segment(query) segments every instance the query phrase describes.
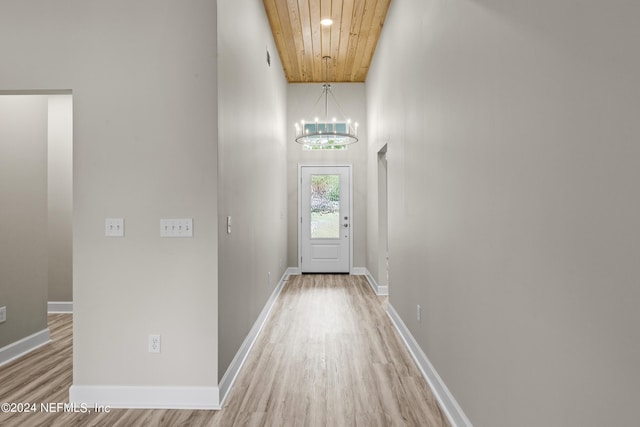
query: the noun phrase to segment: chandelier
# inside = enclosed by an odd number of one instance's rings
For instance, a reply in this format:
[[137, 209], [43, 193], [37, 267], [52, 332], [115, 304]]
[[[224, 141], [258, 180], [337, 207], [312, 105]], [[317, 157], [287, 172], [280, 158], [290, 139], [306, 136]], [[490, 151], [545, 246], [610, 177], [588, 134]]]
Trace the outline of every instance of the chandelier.
[[[324, 118], [316, 117], [312, 122], [305, 122], [305, 120], [295, 123], [295, 141], [312, 149], [343, 149], [347, 145], [352, 144], [358, 141], [358, 122], [352, 124], [350, 119], [345, 118], [331, 90], [331, 86], [328, 82], [328, 62], [331, 56], [324, 56], [325, 66], [325, 82], [322, 87], [322, 92], [317, 100], [315, 105], [317, 106], [321, 99], [324, 99]], [[331, 98], [342, 118], [339, 122], [336, 117], [329, 114], [329, 98]]]

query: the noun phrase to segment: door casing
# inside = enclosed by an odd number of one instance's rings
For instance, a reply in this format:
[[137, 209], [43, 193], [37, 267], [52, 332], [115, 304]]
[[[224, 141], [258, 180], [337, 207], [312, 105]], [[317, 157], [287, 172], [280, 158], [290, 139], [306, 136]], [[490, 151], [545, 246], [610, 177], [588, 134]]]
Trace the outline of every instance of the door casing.
[[349, 274], [351, 274], [353, 267], [353, 242], [354, 230], [353, 191], [353, 181], [352, 164], [328, 164], [306, 163], [298, 163], [298, 213], [297, 217], [298, 243], [298, 254], [297, 258], [298, 266], [298, 271], [301, 271], [302, 265], [301, 261], [302, 251], [302, 205], [303, 201], [302, 196], [302, 178], [303, 168], [308, 167], [325, 167], [329, 168], [338, 167], [344, 167], [348, 168], [349, 184], [349, 210], [350, 214], [349, 223], [350, 230], [349, 237]]

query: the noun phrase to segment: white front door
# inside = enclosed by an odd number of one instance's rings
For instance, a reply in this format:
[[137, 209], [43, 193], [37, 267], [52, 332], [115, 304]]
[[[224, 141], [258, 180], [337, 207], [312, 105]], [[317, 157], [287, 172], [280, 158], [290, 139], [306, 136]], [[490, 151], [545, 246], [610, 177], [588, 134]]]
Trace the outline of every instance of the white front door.
[[350, 187], [351, 170], [350, 166], [300, 166], [300, 220], [299, 225], [300, 247], [300, 264], [302, 273], [350, 273], [351, 239], [351, 214]]

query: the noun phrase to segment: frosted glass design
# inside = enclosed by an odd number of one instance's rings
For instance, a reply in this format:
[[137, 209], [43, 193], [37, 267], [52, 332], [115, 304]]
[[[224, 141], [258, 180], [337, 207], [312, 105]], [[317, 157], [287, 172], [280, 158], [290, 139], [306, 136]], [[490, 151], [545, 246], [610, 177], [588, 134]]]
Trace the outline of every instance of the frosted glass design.
[[311, 219], [310, 224], [311, 230], [311, 239], [335, 239], [339, 238], [340, 232], [340, 175], [311, 175]]

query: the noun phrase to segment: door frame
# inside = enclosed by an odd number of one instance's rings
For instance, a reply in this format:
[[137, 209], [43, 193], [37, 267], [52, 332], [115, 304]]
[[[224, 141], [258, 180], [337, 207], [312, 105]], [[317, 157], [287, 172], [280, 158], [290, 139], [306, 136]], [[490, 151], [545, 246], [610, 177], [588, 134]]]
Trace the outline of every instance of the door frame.
[[349, 200], [350, 222], [349, 245], [349, 274], [352, 274], [353, 268], [353, 248], [354, 230], [353, 226], [354, 222], [353, 199], [353, 181], [352, 164], [348, 163], [298, 163], [298, 170], [297, 184], [298, 190], [298, 209], [296, 221], [297, 221], [298, 247], [297, 259], [298, 271], [302, 269], [301, 263], [302, 245], [302, 231], [301, 227], [302, 219], [302, 167], [348, 167], [349, 185]]
[[389, 282], [389, 249], [388, 228], [389, 224], [388, 217], [388, 169], [387, 154], [388, 144], [385, 143], [383, 147], [377, 152], [377, 178], [378, 212], [378, 277], [379, 293], [388, 292]]

